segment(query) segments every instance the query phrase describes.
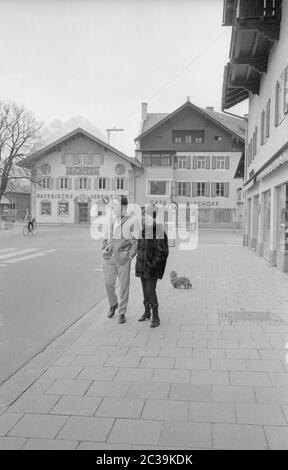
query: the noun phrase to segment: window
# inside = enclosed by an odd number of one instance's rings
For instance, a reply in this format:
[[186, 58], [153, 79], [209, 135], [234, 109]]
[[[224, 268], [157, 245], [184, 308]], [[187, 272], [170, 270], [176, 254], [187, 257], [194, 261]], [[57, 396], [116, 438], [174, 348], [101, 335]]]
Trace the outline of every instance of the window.
[[204, 183], [200, 182], [202, 183], [197, 183], [197, 196], [205, 196], [205, 183]]
[[69, 214], [69, 203], [67, 202], [58, 202], [58, 216], [68, 216]]
[[225, 169], [225, 157], [223, 156], [217, 156], [216, 159], [216, 169]]
[[167, 196], [169, 195], [169, 182], [167, 179], [166, 181], [162, 180], [148, 180], [148, 195]]
[[216, 142], [221, 142], [222, 140], [222, 136], [215, 136], [214, 139]]
[[206, 157], [204, 156], [198, 156], [197, 159], [197, 169], [205, 169], [206, 167]]
[[216, 196], [224, 197], [225, 193], [225, 183], [216, 183]]
[[144, 154], [143, 157], [143, 164], [145, 167], [156, 166], [170, 166], [171, 164], [170, 155], [168, 154], [162, 154], [158, 153], [156, 154]]
[[42, 178], [42, 189], [50, 189], [50, 177], [44, 177], [46, 178]]
[[101, 162], [101, 155], [97, 153], [92, 153], [91, 156], [92, 162], [91, 162], [93, 166], [100, 166]]
[[178, 161], [178, 168], [181, 169], [187, 169], [187, 157], [185, 156], [179, 156]]
[[98, 183], [98, 189], [102, 190], [106, 189], [106, 178], [99, 178]]
[[187, 144], [196, 143], [200, 143], [204, 142], [204, 130], [176, 130], [172, 131], [172, 142], [177, 143], [183, 143]]
[[87, 178], [80, 178], [79, 181], [79, 189], [82, 190], [87, 189]]
[[274, 123], [276, 127], [283, 121], [285, 117], [288, 112], [288, 65], [282, 72], [279, 79], [276, 84], [275, 89], [275, 118]]
[[201, 137], [195, 137], [195, 143], [202, 143], [203, 142], [203, 138]]
[[231, 209], [215, 209], [214, 212], [214, 222], [217, 223], [229, 224], [232, 223], [232, 213]]
[[189, 192], [190, 183], [186, 182], [178, 182], [177, 187], [178, 188], [177, 195], [180, 196], [190, 196], [190, 190]]
[[182, 137], [180, 136], [176, 136], [174, 140], [175, 143], [181, 143], [182, 141]]
[[60, 189], [68, 189], [68, 178], [65, 177], [61, 177], [60, 180]]
[[122, 178], [117, 178], [116, 181], [116, 189], [119, 190], [123, 190], [124, 188], [124, 179]]
[[43, 216], [51, 216], [51, 202], [41, 201], [40, 206], [40, 215]]
[[188, 135], [190, 134], [186, 135], [185, 136], [185, 143], [192, 143], [192, 135]]

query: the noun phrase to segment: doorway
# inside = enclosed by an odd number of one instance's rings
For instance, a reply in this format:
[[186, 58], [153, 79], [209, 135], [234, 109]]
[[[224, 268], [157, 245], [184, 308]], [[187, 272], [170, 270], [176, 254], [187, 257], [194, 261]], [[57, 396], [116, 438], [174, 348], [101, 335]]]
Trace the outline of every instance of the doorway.
[[78, 203], [79, 213], [79, 223], [88, 223], [88, 203]]

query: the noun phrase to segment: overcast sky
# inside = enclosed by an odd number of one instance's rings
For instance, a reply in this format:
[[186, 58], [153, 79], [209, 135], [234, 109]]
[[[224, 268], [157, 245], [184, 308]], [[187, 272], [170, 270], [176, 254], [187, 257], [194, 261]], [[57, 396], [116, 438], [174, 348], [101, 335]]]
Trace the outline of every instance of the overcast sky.
[[[32, 110], [38, 119], [44, 120], [46, 125], [55, 119], [68, 120], [73, 116], [82, 116], [105, 132], [106, 127], [123, 127], [125, 132], [112, 135], [111, 144], [134, 157], [134, 139], [137, 135], [140, 123], [140, 112], [141, 102], [148, 102], [148, 112], [171, 112], [183, 104], [188, 96], [193, 103], [200, 106], [213, 106], [220, 111], [221, 103], [223, 68], [229, 57], [231, 28], [222, 27], [223, 0], [12, 0], [0, 0], [0, 94], [1, 99], [12, 100]], [[246, 112], [246, 103], [227, 111], [242, 114]]]

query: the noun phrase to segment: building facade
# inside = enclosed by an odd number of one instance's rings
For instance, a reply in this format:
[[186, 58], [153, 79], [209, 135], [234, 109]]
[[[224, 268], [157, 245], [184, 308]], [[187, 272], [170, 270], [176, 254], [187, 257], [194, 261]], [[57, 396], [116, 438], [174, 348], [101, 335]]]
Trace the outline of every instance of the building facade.
[[137, 181], [136, 192], [136, 201], [142, 206], [148, 203], [161, 203], [166, 206], [172, 201], [179, 205], [193, 203], [198, 206], [199, 222], [199, 228], [231, 228], [233, 223], [233, 212], [239, 214], [237, 189], [242, 186], [242, 180], [235, 177], [244, 148], [245, 129], [243, 120], [220, 113], [215, 112], [212, 108], [203, 109], [194, 105], [188, 100], [185, 104], [170, 114], [148, 113], [146, 103], [142, 103], [142, 118], [139, 135], [136, 139], [137, 148], [136, 153], [136, 159], [144, 166], [144, 171]]
[[31, 155], [22, 162], [23, 166], [30, 169], [32, 178], [31, 209], [37, 223], [62, 224], [89, 224], [91, 211], [93, 206], [93, 215], [102, 215], [105, 211], [106, 204], [114, 195], [125, 194], [131, 203], [135, 202], [136, 172], [141, 169], [141, 164], [134, 159], [129, 157], [98, 138], [82, 129], [78, 128], [68, 134]]
[[228, 108], [249, 97], [249, 110], [246, 141], [245, 176], [244, 188], [245, 192], [245, 244], [256, 251], [273, 265], [277, 266], [284, 272], [288, 272], [288, 101], [288, 0], [281, 0], [255, 2], [241, 0], [224, 2], [224, 24], [232, 26], [232, 33], [229, 63], [226, 67], [224, 75], [223, 100], [223, 108]]

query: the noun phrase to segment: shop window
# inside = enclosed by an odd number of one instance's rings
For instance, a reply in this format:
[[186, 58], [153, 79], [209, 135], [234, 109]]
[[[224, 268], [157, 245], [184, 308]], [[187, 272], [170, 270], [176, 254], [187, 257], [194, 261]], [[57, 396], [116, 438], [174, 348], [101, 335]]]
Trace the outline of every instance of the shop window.
[[277, 249], [281, 251], [288, 251], [288, 184], [283, 184], [278, 190], [278, 201], [277, 208], [278, 206], [277, 227]]
[[161, 180], [148, 180], [148, 195], [168, 196], [169, 194], [169, 181]]
[[60, 201], [62, 202], [58, 202], [58, 216], [68, 216], [69, 214], [69, 204], [68, 202], [64, 202]]
[[211, 223], [211, 219], [212, 213], [211, 209], [199, 209], [198, 214], [198, 223], [201, 224], [206, 224]]
[[51, 216], [52, 213], [51, 208], [51, 202], [43, 201], [41, 201], [40, 206], [40, 215], [43, 216]]
[[215, 209], [214, 212], [214, 222], [220, 224], [228, 224], [232, 223], [232, 210], [230, 209]]

